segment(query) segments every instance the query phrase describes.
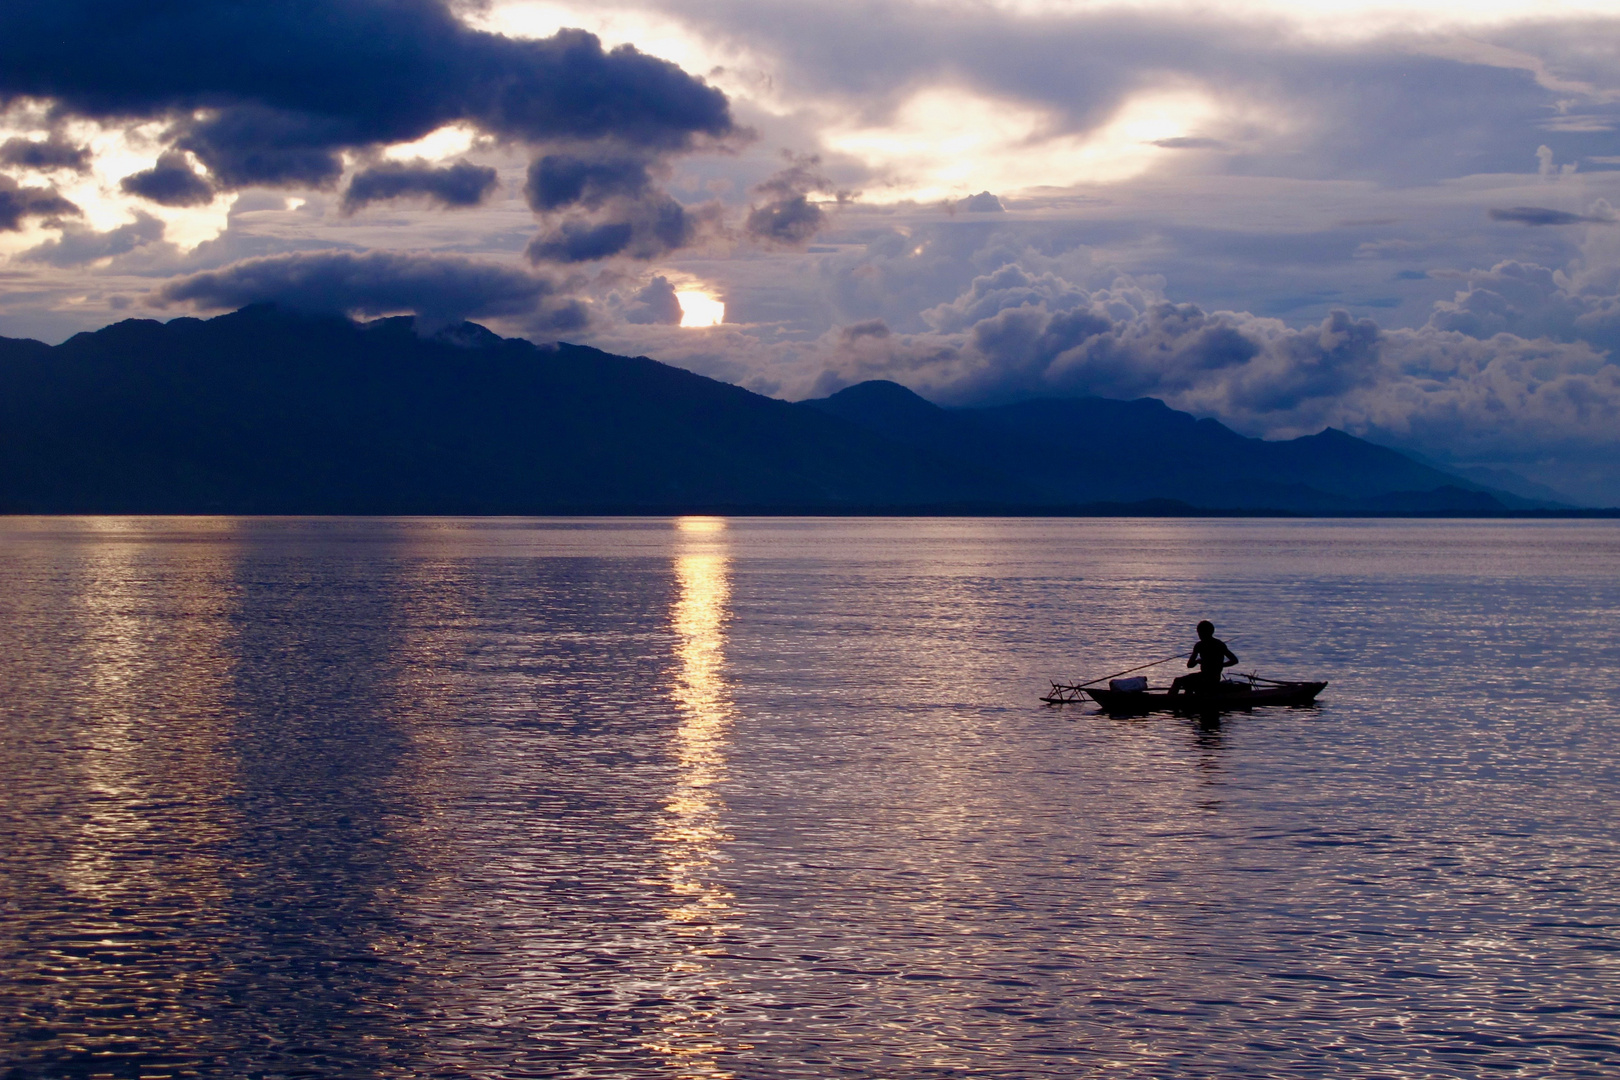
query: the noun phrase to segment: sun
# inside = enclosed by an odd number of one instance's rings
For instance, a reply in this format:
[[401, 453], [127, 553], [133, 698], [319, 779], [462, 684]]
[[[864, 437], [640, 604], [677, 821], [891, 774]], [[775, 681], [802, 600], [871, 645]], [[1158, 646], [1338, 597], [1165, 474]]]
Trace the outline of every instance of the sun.
[[725, 304], [707, 293], [699, 290], [676, 291], [676, 298], [682, 312], [682, 317], [679, 325], [683, 328], [698, 328], [716, 326], [724, 321]]

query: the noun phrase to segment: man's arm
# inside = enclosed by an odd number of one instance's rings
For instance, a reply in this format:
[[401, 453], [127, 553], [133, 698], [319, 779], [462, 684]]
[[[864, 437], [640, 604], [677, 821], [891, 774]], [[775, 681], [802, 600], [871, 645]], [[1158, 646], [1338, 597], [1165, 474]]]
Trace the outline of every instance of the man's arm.
[[1225, 655], [1223, 661], [1223, 667], [1228, 667], [1237, 665], [1240, 661], [1228, 646], [1225, 650]]

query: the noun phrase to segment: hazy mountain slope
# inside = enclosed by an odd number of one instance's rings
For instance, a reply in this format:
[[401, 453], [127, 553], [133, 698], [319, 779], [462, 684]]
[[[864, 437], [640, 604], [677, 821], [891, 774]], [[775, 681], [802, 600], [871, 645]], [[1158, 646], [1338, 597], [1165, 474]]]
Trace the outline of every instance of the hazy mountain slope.
[[1512, 470], [1479, 466], [1454, 468], [1450, 470], [1465, 479], [1493, 490], [1503, 491], [1532, 503], [1563, 507], [1572, 507], [1578, 505], [1578, 501], [1566, 493], [1528, 479]]
[[1155, 400], [1045, 399], [985, 408], [943, 409], [891, 382], [867, 382], [806, 404], [942, 457], [982, 463], [1038, 489], [1042, 501], [1056, 505], [1155, 498], [1181, 500], [1195, 506], [1240, 509], [1268, 508], [1298, 512], [1489, 512], [1527, 503], [1333, 429], [1295, 440], [1271, 442], [1244, 437], [1213, 420], [1199, 420]]

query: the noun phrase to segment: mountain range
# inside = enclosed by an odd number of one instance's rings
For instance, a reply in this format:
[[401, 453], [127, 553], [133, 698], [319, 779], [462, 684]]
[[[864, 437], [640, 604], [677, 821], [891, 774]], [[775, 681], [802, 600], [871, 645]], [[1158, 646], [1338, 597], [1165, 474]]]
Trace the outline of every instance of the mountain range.
[[1041, 399], [983, 408], [943, 409], [893, 382], [866, 382], [808, 404], [894, 441], [1006, 476], [1036, 502], [1057, 506], [1164, 498], [1202, 508], [1300, 513], [1500, 512], [1505, 509], [1546, 509], [1563, 505], [1546, 499], [1527, 498], [1451, 473], [1332, 428], [1315, 435], [1280, 442], [1244, 437], [1212, 419], [1197, 419], [1153, 399], [1122, 401], [1097, 398]]
[[127, 320], [55, 345], [0, 337], [0, 513], [472, 514], [746, 512], [1082, 512], [1489, 513], [1549, 507], [1336, 431], [1278, 443], [1249, 438], [1151, 400], [1051, 399], [984, 408], [944, 409], [891, 382], [866, 382], [820, 400], [790, 404], [645, 358], [622, 357], [578, 345], [540, 346], [466, 322], [425, 336], [408, 316], [363, 323], [257, 305], [211, 319]]

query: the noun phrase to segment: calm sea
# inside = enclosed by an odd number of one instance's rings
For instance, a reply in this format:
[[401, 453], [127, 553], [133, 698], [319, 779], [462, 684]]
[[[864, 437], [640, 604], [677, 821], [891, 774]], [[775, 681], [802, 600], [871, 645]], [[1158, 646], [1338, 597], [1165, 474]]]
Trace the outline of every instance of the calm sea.
[[[1104, 1077], [1614, 1077], [1620, 1068], [1620, 524], [1193, 520], [363, 520], [8, 519], [0, 529], [0, 1077]], [[1164, 716], [1126, 720], [1038, 703], [1050, 677], [1101, 675], [1189, 648], [1206, 616], [1251, 671], [1331, 680], [1317, 708], [1260, 710], [1212, 725]]]

